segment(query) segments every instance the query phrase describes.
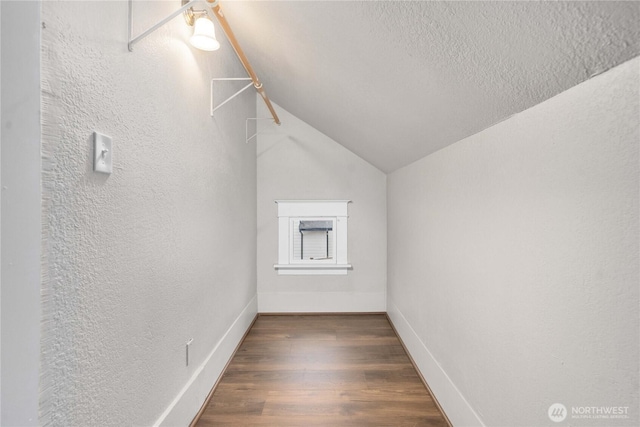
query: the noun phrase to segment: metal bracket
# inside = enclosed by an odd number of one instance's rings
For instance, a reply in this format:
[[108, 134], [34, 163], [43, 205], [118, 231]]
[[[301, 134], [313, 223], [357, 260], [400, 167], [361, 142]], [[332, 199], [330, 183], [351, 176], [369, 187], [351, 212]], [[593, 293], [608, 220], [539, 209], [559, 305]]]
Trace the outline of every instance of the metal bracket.
[[187, 3], [183, 5], [177, 10], [159, 22], [143, 32], [139, 35], [135, 37], [132, 37], [133, 29], [133, 0], [128, 0], [129, 10], [128, 33], [128, 50], [133, 52], [133, 45], [152, 33], [156, 30], [161, 27], [174, 18], [186, 10], [190, 8], [195, 4], [201, 2], [201, 0], [192, 0]]
[[214, 105], [214, 95], [213, 90], [214, 86], [214, 82], [219, 81], [249, 81], [253, 80], [249, 77], [244, 78], [215, 78], [211, 79], [210, 88], [210, 116], [213, 117], [213, 113], [218, 109], [253, 85], [253, 82], [248, 84], [238, 91], [229, 97], [217, 106]]
[[[254, 138], [259, 134], [256, 128], [256, 133], [252, 134], [254, 135], [249, 136], [249, 130], [248, 125], [250, 120], [258, 121], [259, 120], [269, 120], [279, 125], [272, 117], [268, 117], [264, 118], [247, 118], [245, 124], [245, 131], [246, 143], [249, 143], [250, 140]], [[262, 134], [277, 134], [274, 132], [272, 133], [259, 133]]]

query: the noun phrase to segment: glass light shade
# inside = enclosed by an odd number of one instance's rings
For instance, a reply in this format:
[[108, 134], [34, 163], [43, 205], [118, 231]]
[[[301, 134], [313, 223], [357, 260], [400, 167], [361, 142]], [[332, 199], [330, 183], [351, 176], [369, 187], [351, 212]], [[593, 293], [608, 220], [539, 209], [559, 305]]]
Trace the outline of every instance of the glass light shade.
[[190, 39], [191, 45], [199, 49], [207, 51], [214, 51], [220, 48], [220, 44], [215, 37], [215, 30], [213, 22], [208, 17], [200, 17], [195, 22], [193, 35]]

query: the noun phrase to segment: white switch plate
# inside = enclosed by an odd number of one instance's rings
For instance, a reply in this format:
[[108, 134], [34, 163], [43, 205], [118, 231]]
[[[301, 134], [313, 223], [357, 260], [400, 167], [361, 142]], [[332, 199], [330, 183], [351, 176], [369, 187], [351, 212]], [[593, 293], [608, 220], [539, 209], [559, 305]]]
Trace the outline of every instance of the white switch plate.
[[112, 157], [113, 153], [111, 137], [102, 134], [94, 131], [94, 171], [108, 174], [112, 174]]

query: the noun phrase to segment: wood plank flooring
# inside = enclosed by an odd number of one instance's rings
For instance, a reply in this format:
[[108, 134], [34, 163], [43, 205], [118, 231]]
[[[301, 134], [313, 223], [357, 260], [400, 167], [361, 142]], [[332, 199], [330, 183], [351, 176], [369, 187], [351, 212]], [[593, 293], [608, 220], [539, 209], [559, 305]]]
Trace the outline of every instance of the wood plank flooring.
[[424, 386], [385, 316], [375, 315], [260, 315], [233, 358], [196, 426], [324, 426], [422, 426], [445, 427], [449, 425]]

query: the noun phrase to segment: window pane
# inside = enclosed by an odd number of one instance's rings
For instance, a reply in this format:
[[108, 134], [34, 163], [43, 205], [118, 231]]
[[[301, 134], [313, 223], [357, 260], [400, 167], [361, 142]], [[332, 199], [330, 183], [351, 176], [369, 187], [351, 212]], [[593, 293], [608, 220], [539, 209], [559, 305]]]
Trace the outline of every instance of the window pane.
[[295, 219], [293, 223], [293, 260], [322, 260], [333, 259], [334, 243], [334, 220], [299, 220]]

